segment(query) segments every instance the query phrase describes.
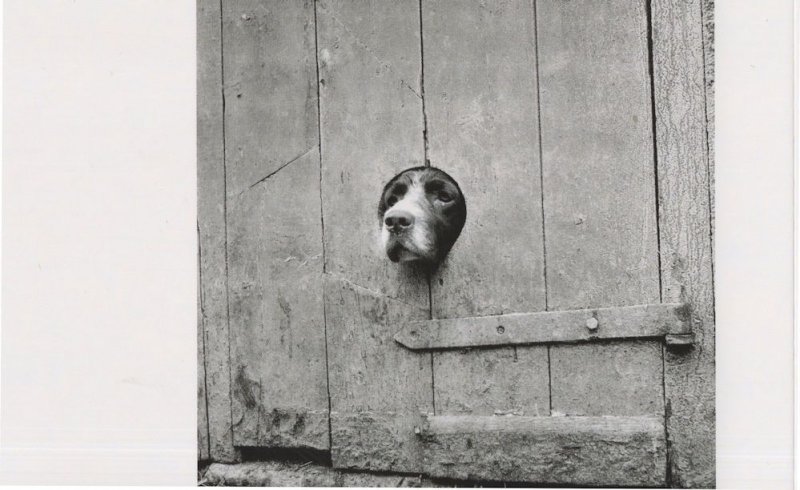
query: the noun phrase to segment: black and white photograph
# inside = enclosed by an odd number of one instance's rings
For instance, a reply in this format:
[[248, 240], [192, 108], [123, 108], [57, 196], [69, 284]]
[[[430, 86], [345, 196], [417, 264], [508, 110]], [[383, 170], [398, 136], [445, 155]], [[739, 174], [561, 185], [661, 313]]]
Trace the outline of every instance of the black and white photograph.
[[800, 484], [800, 395], [800, 233], [800, 1], [781, 0], [0, 0], [0, 91], [3, 95], [0, 138], [0, 487], [72, 486], [347, 488], [651, 488], [789, 489]]
[[198, 439], [200, 485], [307, 486], [529, 486], [714, 488], [715, 484], [715, 309], [713, 289], [713, 162], [713, 0], [401, 0], [201, 0], [197, 3], [199, 308]]

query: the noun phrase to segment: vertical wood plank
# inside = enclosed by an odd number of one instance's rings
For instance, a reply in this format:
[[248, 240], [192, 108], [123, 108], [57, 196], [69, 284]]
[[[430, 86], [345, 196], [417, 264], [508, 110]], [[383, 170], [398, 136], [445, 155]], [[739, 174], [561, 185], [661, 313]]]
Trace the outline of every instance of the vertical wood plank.
[[582, 348], [577, 352], [561, 352], [566, 347], [552, 347], [551, 356], [554, 389], [553, 410], [561, 415], [663, 415], [663, 386], [662, 371], [654, 362], [661, 363], [662, 347], [659, 341], [621, 341], [597, 343], [590, 348]]
[[435, 381], [436, 414], [518, 415], [539, 416], [550, 416], [549, 399], [548, 363], [546, 347], [505, 347], [497, 348], [437, 353], [434, 358]]
[[225, 214], [225, 186], [223, 116], [221, 23], [220, 2], [216, 0], [198, 0], [197, 5], [198, 73], [197, 90], [198, 128], [198, 222], [200, 265], [201, 320], [198, 326], [204, 336], [206, 393], [208, 409], [209, 456], [213, 461], [234, 462], [238, 456], [233, 446], [231, 426], [230, 373], [226, 261]]
[[[543, 310], [545, 306], [539, 147], [538, 143], [536, 53], [532, 2], [523, 0], [451, 2], [422, 1], [426, 111], [431, 164], [448, 172], [458, 181], [466, 197], [468, 214], [465, 228], [447, 260], [432, 281], [432, 309], [435, 318], [459, 317]], [[436, 413], [492, 414], [496, 411], [549, 415], [549, 388], [546, 347], [443, 352], [434, 355]]]
[[329, 448], [326, 357], [322, 294], [322, 234], [320, 213], [318, 128], [314, 8], [313, 1], [293, 2], [250, 0], [223, 4], [228, 246], [234, 444], [241, 446], [309, 447], [323, 450]]
[[419, 454], [413, 443], [413, 414], [432, 411], [430, 354], [413, 353], [393, 341], [399, 319], [426, 319], [429, 314], [427, 278], [421, 271], [391, 263], [378, 246], [377, 204], [383, 184], [402, 169], [424, 164], [423, 116], [420, 83], [420, 41], [418, 2], [411, 0], [389, 2], [378, 0], [362, 1], [324, 0], [317, 2], [318, 44], [321, 107], [322, 183], [326, 264], [325, 299], [329, 349], [332, 443], [332, 460], [335, 467], [370, 468], [374, 470], [417, 471]]
[[325, 224], [326, 271], [345, 278], [365, 288], [427, 308], [428, 304], [428, 289], [425, 277], [418, 271], [389, 262], [379, 244], [379, 225], [377, 207], [383, 185], [400, 170], [424, 164], [423, 116], [420, 83], [420, 59], [418, 10], [414, 1], [382, 2], [363, 0], [355, 2], [324, 0], [318, 2], [320, 87], [322, 119], [323, 185], [323, 209]]
[[[206, 394], [205, 354], [203, 320], [203, 309], [201, 289], [202, 287], [202, 280], [199, 273], [198, 274], [198, 309], [197, 338], [197, 404], [197, 423], [198, 461], [205, 461], [209, 459], [209, 445], [208, 418]], [[198, 252], [198, 272], [200, 271], [200, 255]]]
[[702, 0], [701, 6], [703, 44], [704, 68], [706, 131], [707, 138], [708, 168], [708, 177], [711, 237], [712, 257], [715, 251], [715, 192], [715, 170], [714, 166], [715, 160], [715, 77], [715, 0]]
[[[623, 0], [602, 2], [586, 1], [537, 2], [541, 112], [548, 307], [552, 309], [618, 306], [659, 302], [658, 259], [650, 87], [648, 71], [648, 39], [646, 2]], [[661, 348], [652, 342], [611, 342], [601, 345], [551, 346], [552, 411], [572, 415], [638, 415], [663, 413]]]
[[665, 362], [665, 387], [668, 406], [667, 425], [670, 447], [669, 459], [673, 486], [682, 487], [715, 487], [715, 337], [709, 177], [707, 150], [701, 7], [700, 1], [654, 0], [652, 6], [654, 79], [658, 168], [662, 280], [662, 293], [665, 301], [678, 300], [688, 302], [692, 308], [692, 319], [696, 342], [693, 348], [687, 351], [666, 352]]

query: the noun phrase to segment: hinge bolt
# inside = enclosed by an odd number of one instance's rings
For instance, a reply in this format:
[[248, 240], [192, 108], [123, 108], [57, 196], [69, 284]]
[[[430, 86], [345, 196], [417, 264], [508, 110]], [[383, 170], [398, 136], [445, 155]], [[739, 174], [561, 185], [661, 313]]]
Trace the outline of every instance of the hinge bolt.
[[593, 317], [592, 317], [586, 320], [586, 326], [589, 330], [593, 331], [597, 329], [599, 323], [597, 319]]

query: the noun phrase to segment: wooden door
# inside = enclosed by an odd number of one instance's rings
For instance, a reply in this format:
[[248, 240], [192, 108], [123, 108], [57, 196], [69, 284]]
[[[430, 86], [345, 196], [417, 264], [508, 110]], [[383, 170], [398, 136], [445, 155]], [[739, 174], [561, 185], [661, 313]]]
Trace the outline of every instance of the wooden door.
[[[200, 2], [198, 25], [206, 56], [199, 74], [200, 195], [201, 291], [204, 358], [202, 414], [209, 429], [201, 434], [210, 460], [236, 460], [242, 447], [309, 448], [328, 452], [338, 468], [421, 473], [444, 478], [583, 485], [664, 486], [713, 485], [713, 298], [711, 294], [707, 151], [699, 3], [668, 0], [550, 1], [351, 0]], [[468, 201], [467, 224], [448, 258], [436, 272], [390, 263], [377, 246], [376, 204], [382, 185], [397, 172], [420, 164], [441, 167], [458, 181]]]

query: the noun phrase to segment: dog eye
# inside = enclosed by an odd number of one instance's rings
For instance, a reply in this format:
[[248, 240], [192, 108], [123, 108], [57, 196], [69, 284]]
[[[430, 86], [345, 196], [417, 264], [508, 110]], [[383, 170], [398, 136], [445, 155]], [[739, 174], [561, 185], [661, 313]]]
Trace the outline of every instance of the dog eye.
[[442, 192], [443, 193], [439, 193], [437, 197], [441, 202], [446, 202], [444, 203], [450, 202], [454, 199], [453, 198], [452, 196], [446, 193]]

